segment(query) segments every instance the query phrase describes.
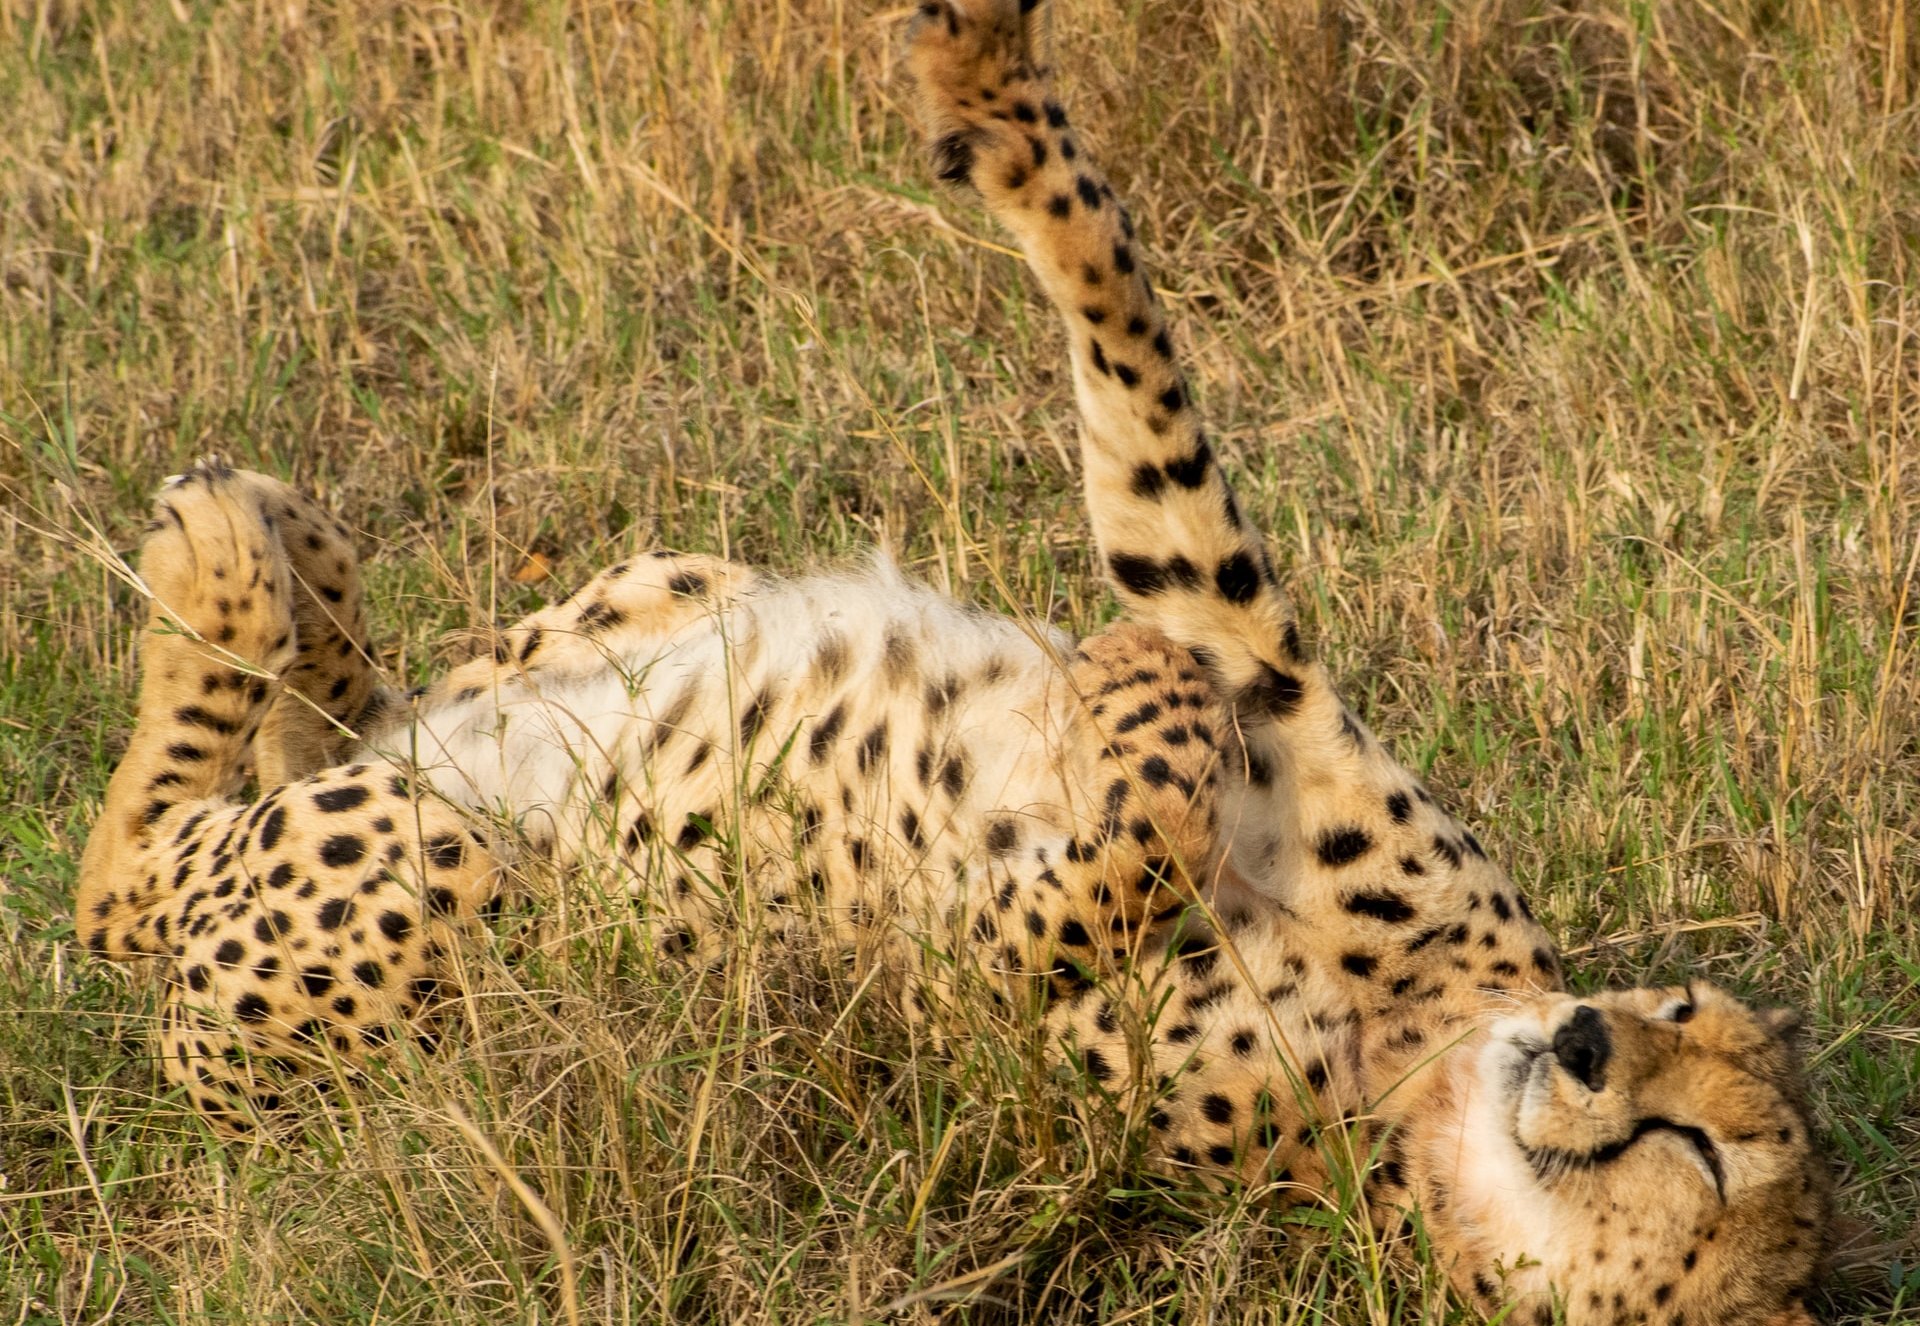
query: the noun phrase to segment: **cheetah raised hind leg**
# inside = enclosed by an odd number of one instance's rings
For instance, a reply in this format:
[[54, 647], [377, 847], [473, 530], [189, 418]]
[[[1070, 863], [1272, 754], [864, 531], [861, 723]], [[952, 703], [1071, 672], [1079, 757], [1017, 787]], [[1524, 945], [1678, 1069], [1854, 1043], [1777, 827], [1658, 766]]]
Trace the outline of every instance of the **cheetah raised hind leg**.
[[135, 731], [111, 780], [83, 856], [76, 905], [77, 936], [96, 953], [115, 958], [166, 952], [166, 945], [151, 934], [147, 908], [165, 895], [153, 858], [187, 822], [226, 808], [239, 793], [275, 680], [296, 657], [293, 592], [284, 552], [260, 518], [256, 500], [225, 464], [206, 460], [167, 482], [159, 494], [139, 559], [141, 575], [150, 594], [148, 623], [140, 647], [141, 677]]

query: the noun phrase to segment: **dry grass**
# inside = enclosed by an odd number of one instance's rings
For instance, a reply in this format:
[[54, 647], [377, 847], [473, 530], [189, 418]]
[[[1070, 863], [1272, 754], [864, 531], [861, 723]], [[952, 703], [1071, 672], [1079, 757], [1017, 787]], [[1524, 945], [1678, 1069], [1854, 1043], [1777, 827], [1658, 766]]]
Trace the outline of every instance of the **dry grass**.
[[[1073, 425], [1057, 336], [978, 214], [927, 187], [893, 61], [902, 15], [839, 3], [534, 5], [0, 0], [0, 880], [0, 1283], [0, 1316], [16, 1321], [919, 1320], [1417, 1321], [1446, 1311], [1431, 1275], [1384, 1272], [1350, 1208], [1272, 1218], [1129, 1184], [1126, 1138], [1016, 1046], [932, 1061], [829, 977], [738, 964], [715, 986], [651, 966], [590, 917], [589, 881], [556, 881], [570, 908], [506, 924], [456, 1048], [284, 1146], [215, 1145], [140, 1062], [152, 993], [71, 950], [72, 863], [127, 722], [135, 603], [81, 545], [89, 528], [129, 550], [156, 479], [212, 448], [316, 486], [364, 530], [392, 672], [413, 681], [444, 659], [447, 629], [521, 611], [631, 546], [661, 541], [795, 569], [877, 542], [957, 593], [1088, 627], [1104, 610], [1068, 465]], [[1694, 971], [1811, 1010], [1821, 1104], [1862, 1250], [1821, 1307], [1830, 1321], [1911, 1320], [1920, 1189], [1920, 658], [1920, 20], [1903, 1], [1062, 2], [1054, 23], [1065, 90], [1139, 214], [1221, 440], [1351, 695], [1404, 757], [1450, 789], [1598, 983]], [[529, 549], [556, 560], [555, 583], [512, 583]]]

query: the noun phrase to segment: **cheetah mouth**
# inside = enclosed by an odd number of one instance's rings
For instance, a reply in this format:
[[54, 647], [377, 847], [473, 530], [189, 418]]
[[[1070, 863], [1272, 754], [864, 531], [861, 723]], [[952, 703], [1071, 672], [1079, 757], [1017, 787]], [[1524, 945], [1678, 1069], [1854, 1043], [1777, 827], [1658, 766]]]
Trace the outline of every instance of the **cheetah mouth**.
[[1723, 1206], [1727, 1200], [1724, 1164], [1712, 1139], [1702, 1129], [1657, 1116], [1638, 1120], [1629, 1136], [1586, 1152], [1529, 1146], [1514, 1132], [1512, 1140], [1532, 1168], [1537, 1179], [1546, 1182], [1574, 1172], [1586, 1172], [1605, 1167], [1621, 1158], [1647, 1137], [1658, 1134], [1672, 1135], [1689, 1144], [1713, 1184], [1717, 1197]]
[[1688, 1144], [1722, 1205], [1726, 1203], [1726, 1174], [1723, 1161], [1711, 1137], [1704, 1130], [1660, 1116], [1650, 1116], [1639, 1120], [1625, 1137], [1587, 1150], [1529, 1145], [1520, 1135], [1519, 1115], [1528, 1090], [1538, 1076], [1563, 1070], [1549, 1043], [1531, 1036], [1518, 1036], [1506, 1042], [1511, 1055], [1502, 1066], [1502, 1077], [1514, 1112], [1510, 1127], [1511, 1141], [1543, 1185], [1574, 1172], [1588, 1173], [1605, 1167], [1620, 1159], [1646, 1138], [1658, 1134], [1674, 1136]]

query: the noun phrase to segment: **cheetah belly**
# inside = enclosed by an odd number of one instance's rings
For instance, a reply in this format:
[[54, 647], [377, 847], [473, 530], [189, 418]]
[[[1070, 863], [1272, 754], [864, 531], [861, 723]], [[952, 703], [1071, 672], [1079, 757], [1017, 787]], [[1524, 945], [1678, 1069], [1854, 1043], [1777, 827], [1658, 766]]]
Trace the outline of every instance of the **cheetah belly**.
[[989, 810], [1059, 826], [1075, 796], [1054, 758], [1075, 700], [1051, 654], [1072, 647], [1054, 632], [1036, 639], [1014, 623], [980, 614], [883, 572], [765, 584], [674, 631], [648, 635], [644, 625], [606, 642], [605, 667], [554, 677], [505, 667], [482, 693], [444, 702], [376, 743], [382, 752], [411, 764], [454, 804], [513, 823], [528, 843], [564, 862], [613, 857], [630, 867], [629, 888], [689, 874], [688, 860], [713, 832], [736, 839], [750, 878], [760, 867], [782, 879], [808, 867], [795, 850], [795, 823], [816, 827], [813, 870], [833, 881], [831, 901], [843, 910], [902, 887], [933, 914], [951, 915], [968, 865], [986, 841]]

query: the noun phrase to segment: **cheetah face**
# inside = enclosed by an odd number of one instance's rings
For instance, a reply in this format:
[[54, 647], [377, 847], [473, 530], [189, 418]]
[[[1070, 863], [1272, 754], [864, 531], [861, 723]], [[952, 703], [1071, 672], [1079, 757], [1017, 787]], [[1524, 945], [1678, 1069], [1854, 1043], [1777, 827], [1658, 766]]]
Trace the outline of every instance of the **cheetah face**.
[[1614, 991], [1583, 999], [1549, 996], [1494, 1024], [1477, 1064], [1478, 1096], [1490, 1114], [1485, 1141], [1499, 1156], [1508, 1239], [1551, 1245], [1503, 1248], [1502, 1266], [1537, 1263], [1575, 1321], [1643, 1318], [1656, 1322], [1755, 1324], [1798, 1320], [1797, 1296], [1819, 1271], [1829, 1214], [1829, 1182], [1813, 1141], [1791, 1013], [1754, 1009], [1702, 982], [1687, 987]]

